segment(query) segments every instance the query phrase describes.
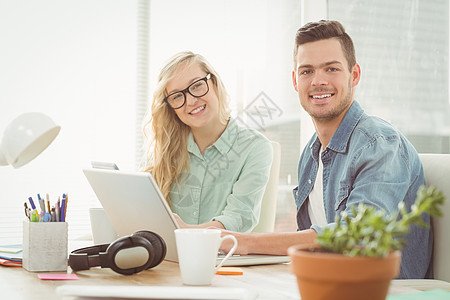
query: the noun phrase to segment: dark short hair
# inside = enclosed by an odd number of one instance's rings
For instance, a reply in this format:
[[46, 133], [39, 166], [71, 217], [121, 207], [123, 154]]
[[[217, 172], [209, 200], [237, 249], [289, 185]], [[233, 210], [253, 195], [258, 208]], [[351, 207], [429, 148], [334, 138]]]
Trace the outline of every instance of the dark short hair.
[[321, 21], [307, 23], [298, 30], [295, 37], [294, 60], [294, 65], [295, 69], [296, 60], [298, 52], [298, 47], [303, 44], [322, 40], [335, 38], [339, 41], [343, 50], [345, 56], [347, 60], [350, 72], [356, 63], [355, 51], [353, 42], [349, 35], [345, 31], [343, 25], [337, 21], [327, 20], [319, 20]]

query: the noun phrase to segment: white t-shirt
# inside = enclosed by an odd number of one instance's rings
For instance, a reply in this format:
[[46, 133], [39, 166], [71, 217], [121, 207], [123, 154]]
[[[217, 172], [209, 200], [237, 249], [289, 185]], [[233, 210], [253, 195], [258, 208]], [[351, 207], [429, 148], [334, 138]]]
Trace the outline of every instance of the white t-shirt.
[[313, 188], [309, 194], [308, 211], [312, 225], [324, 226], [328, 223], [326, 217], [324, 208], [323, 193], [323, 165], [321, 157], [323, 151], [322, 147], [319, 154], [319, 165], [317, 174], [315, 182]]

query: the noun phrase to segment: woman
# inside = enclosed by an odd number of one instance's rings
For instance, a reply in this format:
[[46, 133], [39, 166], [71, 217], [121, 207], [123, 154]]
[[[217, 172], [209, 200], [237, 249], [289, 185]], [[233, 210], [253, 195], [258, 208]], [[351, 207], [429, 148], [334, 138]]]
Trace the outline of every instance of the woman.
[[147, 164], [144, 170], [151, 172], [172, 209], [181, 227], [215, 227], [244, 232], [252, 230], [258, 223], [262, 198], [268, 178], [272, 159], [272, 147], [269, 141], [259, 133], [239, 126], [235, 120], [230, 118], [228, 95], [219, 76], [205, 58], [191, 52], [182, 52], [175, 55], [163, 68], [160, 73], [151, 108], [151, 119], [144, 125], [144, 132], [148, 143]]

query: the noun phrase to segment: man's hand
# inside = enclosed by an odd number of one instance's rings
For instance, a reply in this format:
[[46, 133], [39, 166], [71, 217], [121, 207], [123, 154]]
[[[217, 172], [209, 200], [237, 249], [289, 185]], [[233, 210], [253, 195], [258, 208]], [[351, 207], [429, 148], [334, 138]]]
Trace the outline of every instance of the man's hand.
[[[238, 244], [236, 250], [233, 254], [245, 255], [249, 254], [248, 251], [248, 243], [250, 243], [249, 238], [250, 238], [250, 234], [246, 233], [242, 233], [224, 230], [222, 230], [222, 234], [221, 235], [222, 237], [226, 235], [231, 235], [235, 236], [238, 242]], [[221, 243], [220, 250], [221, 250], [227, 253], [230, 251], [234, 244], [232, 240], [226, 240]]]
[[[223, 230], [222, 232], [222, 236], [230, 234], [235, 236], [238, 242], [238, 246], [234, 254], [246, 255], [251, 254], [287, 255], [287, 249], [291, 246], [298, 244], [314, 244], [315, 242], [316, 232], [312, 229], [305, 230], [294, 232], [281, 232], [259, 233], [254, 232], [244, 233], [235, 232]], [[231, 241], [224, 241], [219, 249], [227, 252], [232, 248], [233, 244]]]

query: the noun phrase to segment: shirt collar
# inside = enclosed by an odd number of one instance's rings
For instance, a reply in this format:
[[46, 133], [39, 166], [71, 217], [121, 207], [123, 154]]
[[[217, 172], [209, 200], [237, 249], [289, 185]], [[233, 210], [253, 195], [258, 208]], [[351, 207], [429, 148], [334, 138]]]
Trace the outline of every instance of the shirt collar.
[[364, 111], [356, 100], [355, 100], [349, 109], [344, 117], [335, 133], [334, 133], [328, 146], [328, 148], [337, 152], [345, 152], [347, 149], [349, 140], [351, 135], [364, 113]]
[[[332, 150], [338, 152], [345, 152], [348, 146], [348, 142], [353, 131], [363, 115], [364, 111], [361, 107], [359, 103], [355, 100], [347, 112], [336, 131], [333, 135], [327, 147]], [[317, 157], [321, 146], [320, 140], [315, 132], [315, 138], [314, 142], [310, 146], [313, 156], [313, 157]]]
[[231, 148], [235, 141], [238, 135], [237, 132], [238, 132], [238, 128], [237, 124], [235, 120], [230, 118], [227, 127], [219, 138], [212, 146], [214, 146], [222, 155], [227, 153]]
[[187, 142], [187, 146], [188, 152], [189, 152], [198, 157], [202, 159], [203, 157], [197, 145], [194, 140], [192, 133], [193, 132], [189, 132], [188, 140]]
[[[227, 153], [231, 148], [237, 137], [238, 126], [235, 120], [230, 118], [227, 126], [222, 134], [219, 138], [214, 144], [207, 148], [207, 150], [211, 148], [217, 149], [222, 155]], [[187, 147], [188, 145], [188, 151], [193, 154], [200, 158], [203, 157], [193, 137], [192, 132], [190, 132], [188, 138]]]

